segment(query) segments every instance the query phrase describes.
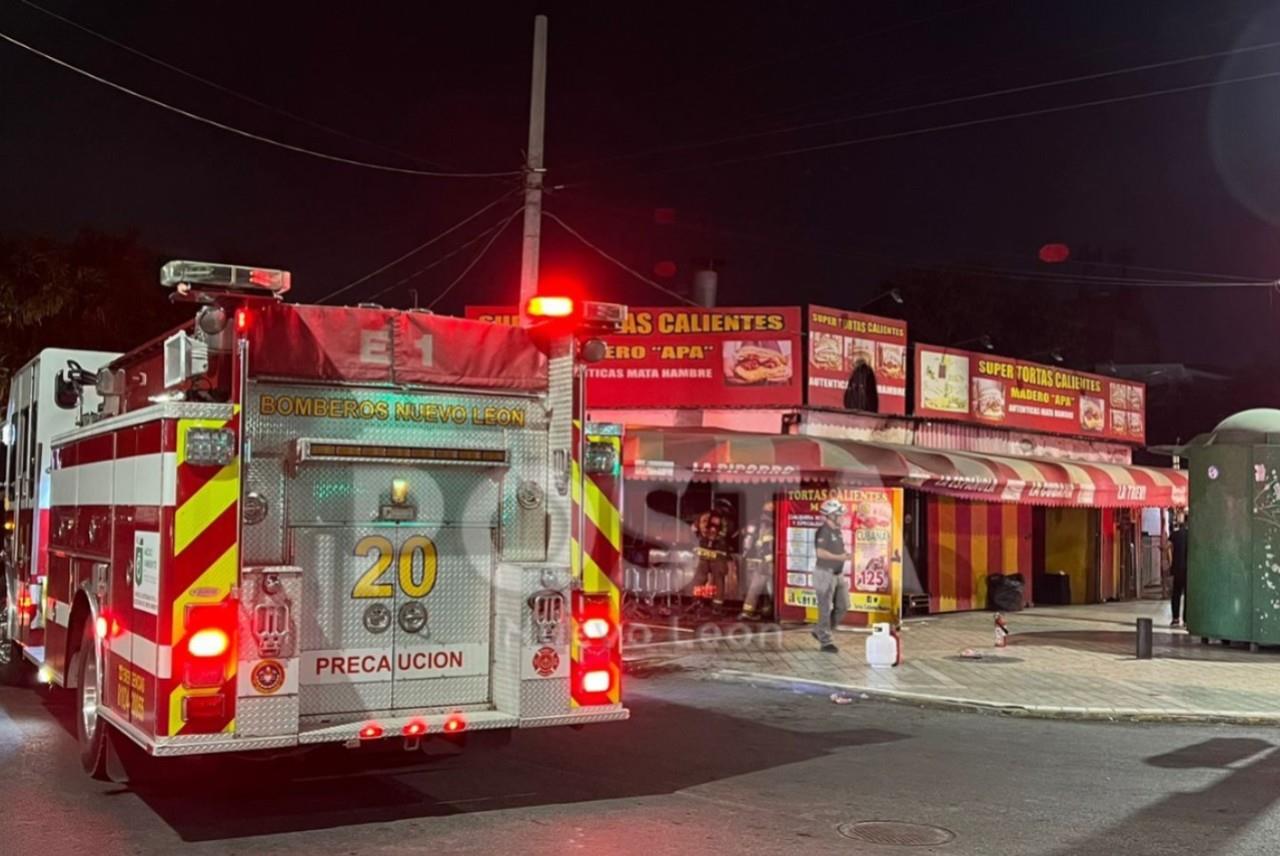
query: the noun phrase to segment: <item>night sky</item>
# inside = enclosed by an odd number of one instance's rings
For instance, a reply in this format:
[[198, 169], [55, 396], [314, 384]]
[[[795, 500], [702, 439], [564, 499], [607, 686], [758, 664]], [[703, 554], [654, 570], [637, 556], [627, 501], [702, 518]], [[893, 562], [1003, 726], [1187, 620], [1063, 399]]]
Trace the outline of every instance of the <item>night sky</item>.
[[[125, 86], [248, 131], [333, 154], [407, 167], [486, 172], [518, 170], [525, 142], [532, 16], [538, 10], [550, 15], [548, 171], [548, 209], [647, 276], [661, 260], [677, 265], [667, 285], [685, 289], [698, 257], [723, 259], [720, 303], [824, 303], [853, 308], [876, 294], [886, 277], [919, 265], [1169, 279], [1160, 269], [1272, 279], [1280, 275], [1280, 77], [782, 156], [778, 152], [1280, 71], [1280, 47], [941, 106], [921, 104], [1280, 41], [1280, 10], [1271, 0], [1179, 0], [867, 3], [505, 3], [255, 4], [87, 3], [41, 0], [47, 8], [166, 62], [360, 140], [332, 133], [250, 104], [129, 54], [13, 0], [0, 5], [4, 33]], [[0, 232], [69, 236], [82, 227], [138, 231], [143, 244], [171, 256], [242, 261], [292, 269], [298, 299], [315, 299], [385, 263], [514, 187], [514, 179], [416, 178], [330, 163], [238, 138], [110, 90], [8, 44], [0, 44]], [[1116, 354], [1128, 361], [1175, 361], [1242, 369], [1278, 358], [1269, 289], [1147, 289], [1139, 300], [1160, 331], [1150, 352]], [[668, 302], [547, 223], [543, 270], [571, 274], [602, 295], [635, 303]], [[518, 273], [518, 228], [513, 224], [439, 309], [514, 300]], [[347, 293], [352, 302], [396, 283], [516, 209], [513, 196], [449, 239]], [[403, 306], [413, 286], [424, 304], [459, 274], [479, 243], [378, 299]], [[1035, 259], [1039, 246], [1054, 240], [1103, 263], [1047, 268]], [[1029, 288], [1108, 288], [1041, 280]], [[657, 208], [675, 209], [675, 223], [655, 224]]]

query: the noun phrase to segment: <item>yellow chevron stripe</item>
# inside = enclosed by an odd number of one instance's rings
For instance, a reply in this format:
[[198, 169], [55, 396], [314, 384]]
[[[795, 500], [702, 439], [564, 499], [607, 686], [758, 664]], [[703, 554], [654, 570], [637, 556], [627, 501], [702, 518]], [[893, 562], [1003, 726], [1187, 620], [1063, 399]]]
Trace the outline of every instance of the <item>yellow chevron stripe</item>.
[[585, 500], [583, 504], [586, 516], [614, 547], [619, 552], [622, 548], [622, 532], [621, 517], [619, 511], [594, 481], [587, 479], [584, 483]]
[[194, 604], [218, 603], [229, 596], [237, 580], [238, 557], [238, 544], [232, 543], [182, 594], [175, 598], [172, 615], [175, 641], [185, 632], [185, 619], [187, 606]]
[[[238, 563], [238, 544], [232, 543], [224, 553], [209, 566], [174, 602], [172, 612], [173, 639], [176, 643], [184, 637], [186, 628], [186, 610], [189, 605], [204, 603], [218, 603], [229, 597], [237, 579]], [[168, 735], [174, 734], [183, 726], [182, 711], [182, 699], [201, 691], [191, 691], [184, 687], [179, 680], [170, 694]], [[236, 658], [229, 658], [227, 680], [235, 676]], [[234, 719], [225, 730], [234, 731]]]
[[202, 532], [237, 500], [240, 490], [240, 461], [238, 457], [224, 467], [211, 479], [199, 488], [196, 493], [182, 504], [175, 513], [174, 536], [174, 556], [180, 554]]

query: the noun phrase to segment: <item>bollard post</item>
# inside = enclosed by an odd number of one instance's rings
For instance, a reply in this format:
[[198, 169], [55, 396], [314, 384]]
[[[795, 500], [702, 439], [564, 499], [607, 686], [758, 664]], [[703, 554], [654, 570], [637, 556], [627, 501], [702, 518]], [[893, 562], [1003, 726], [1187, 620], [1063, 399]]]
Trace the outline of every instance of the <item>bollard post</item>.
[[1153, 618], [1138, 618], [1136, 636], [1136, 658], [1141, 659], [1151, 659], [1153, 643]]

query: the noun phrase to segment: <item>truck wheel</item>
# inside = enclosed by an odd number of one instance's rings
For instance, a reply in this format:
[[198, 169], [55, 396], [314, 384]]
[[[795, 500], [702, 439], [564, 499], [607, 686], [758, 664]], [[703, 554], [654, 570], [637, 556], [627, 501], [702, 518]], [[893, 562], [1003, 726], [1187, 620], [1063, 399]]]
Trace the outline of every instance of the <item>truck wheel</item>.
[[95, 651], [97, 643], [91, 622], [86, 621], [77, 658], [76, 722], [81, 764], [84, 770], [95, 779], [107, 780], [107, 724], [99, 715], [101, 692], [99, 666]]

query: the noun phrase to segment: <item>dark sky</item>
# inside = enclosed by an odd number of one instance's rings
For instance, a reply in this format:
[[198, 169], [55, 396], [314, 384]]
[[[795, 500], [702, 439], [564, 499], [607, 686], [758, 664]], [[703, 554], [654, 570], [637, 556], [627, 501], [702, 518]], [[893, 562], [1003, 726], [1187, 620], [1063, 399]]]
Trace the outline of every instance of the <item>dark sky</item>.
[[[723, 259], [721, 303], [825, 302], [853, 308], [876, 293], [884, 277], [919, 263], [1040, 271], [1035, 251], [1049, 240], [1108, 258], [1128, 253], [1130, 275], [1166, 280], [1155, 268], [1270, 278], [1280, 275], [1280, 77], [778, 157], [775, 152], [1280, 71], [1280, 47], [948, 105], [898, 110], [942, 100], [1280, 41], [1280, 12], [1272, 0], [940, 0], [936, 2], [432, 3], [98, 3], [40, 0], [48, 8], [183, 69], [369, 142], [333, 135], [202, 86], [11, 0], [0, 7], [0, 31], [114, 81], [231, 125], [325, 152], [410, 167], [499, 172], [519, 168], [526, 136], [530, 41], [534, 11], [550, 15], [548, 183], [567, 186], [548, 197], [548, 208], [646, 275], [663, 259], [680, 268], [668, 284], [683, 287], [700, 255]], [[504, 192], [511, 180], [415, 178], [329, 163], [239, 138], [122, 95], [6, 44], [0, 44], [0, 232], [69, 235], [81, 227], [139, 231], [144, 244], [175, 256], [236, 260], [292, 269], [298, 298], [316, 298], [396, 257]], [[1153, 352], [1126, 357], [1244, 366], [1277, 356], [1268, 290], [1151, 290], [1141, 300], [1162, 331]], [[545, 269], [574, 272], [597, 292], [635, 303], [666, 302], [547, 223]], [[518, 230], [513, 225], [440, 308], [514, 300], [518, 268]], [[517, 207], [514, 198], [441, 243], [350, 292], [353, 301], [411, 274]], [[479, 243], [380, 299], [396, 305], [416, 286], [424, 302], [455, 278]], [[635, 157], [635, 153], [813, 123], [824, 125]], [[1072, 265], [1054, 270], [1113, 277], [1120, 267]], [[676, 209], [674, 226], [654, 225], [656, 207]]]

